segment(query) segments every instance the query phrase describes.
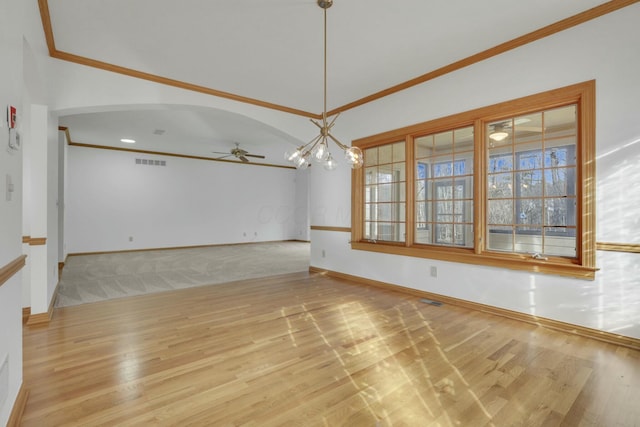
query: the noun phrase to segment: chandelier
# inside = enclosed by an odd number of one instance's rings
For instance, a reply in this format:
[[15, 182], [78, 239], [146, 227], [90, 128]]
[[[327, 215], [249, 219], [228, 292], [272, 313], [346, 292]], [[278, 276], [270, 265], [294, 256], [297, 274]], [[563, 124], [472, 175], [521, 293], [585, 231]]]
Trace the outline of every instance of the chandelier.
[[339, 114], [338, 112], [329, 123], [327, 117], [327, 9], [332, 6], [334, 0], [317, 0], [318, 6], [323, 9], [324, 19], [324, 106], [321, 121], [310, 119], [320, 130], [320, 134], [306, 144], [303, 145], [292, 151], [285, 153], [285, 159], [291, 162], [299, 169], [306, 169], [312, 160], [322, 164], [326, 170], [332, 170], [337, 167], [337, 163], [333, 158], [328, 145], [329, 140], [333, 141], [344, 153], [344, 157], [349, 165], [354, 169], [360, 168], [363, 163], [363, 155], [361, 150], [357, 147], [349, 147], [339, 141], [330, 132]]

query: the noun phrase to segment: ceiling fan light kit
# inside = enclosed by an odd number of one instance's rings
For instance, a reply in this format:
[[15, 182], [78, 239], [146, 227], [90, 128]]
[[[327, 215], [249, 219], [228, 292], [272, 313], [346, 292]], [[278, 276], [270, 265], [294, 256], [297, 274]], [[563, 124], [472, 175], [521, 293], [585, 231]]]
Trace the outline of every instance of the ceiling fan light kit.
[[339, 141], [331, 134], [331, 130], [339, 114], [336, 114], [329, 123], [327, 119], [327, 21], [326, 12], [328, 8], [332, 6], [334, 0], [317, 0], [318, 6], [323, 9], [324, 19], [324, 80], [323, 84], [324, 92], [324, 106], [321, 121], [310, 119], [320, 130], [320, 134], [306, 144], [301, 146], [294, 150], [285, 153], [285, 159], [294, 164], [297, 169], [306, 169], [312, 160], [322, 164], [326, 170], [332, 170], [337, 167], [337, 163], [330, 152], [329, 147], [329, 140], [333, 141], [344, 153], [344, 157], [347, 163], [354, 169], [360, 168], [363, 164], [363, 152], [357, 147], [349, 147]]

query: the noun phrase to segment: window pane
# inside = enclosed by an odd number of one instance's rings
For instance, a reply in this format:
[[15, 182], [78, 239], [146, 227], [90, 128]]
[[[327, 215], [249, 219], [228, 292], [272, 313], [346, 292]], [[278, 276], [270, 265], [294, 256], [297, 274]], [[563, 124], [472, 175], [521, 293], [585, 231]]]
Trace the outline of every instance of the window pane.
[[488, 241], [487, 248], [490, 250], [513, 252], [513, 227], [509, 226], [499, 227], [493, 226], [488, 229]]
[[364, 164], [365, 166], [376, 165], [378, 164], [378, 149], [379, 148], [375, 147], [373, 148], [365, 149], [364, 152]]
[[445, 133], [434, 134], [434, 146], [437, 152], [450, 152], [453, 144], [453, 131], [443, 132]]
[[405, 160], [405, 143], [403, 142], [399, 142], [401, 143], [397, 143], [392, 146], [392, 150], [393, 162], [397, 163], [398, 162], [404, 162]]
[[560, 198], [556, 199], [545, 199], [545, 225], [556, 227], [561, 226], [575, 226], [575, 215], [572, 213], [575, 209], [575, 199], [571, 198]]
[[548, 147], [545, 152], [545, 167], [559, 167], [566, 166], [575, 165], [575, 150], [573, 145], [569, 146], [553, 147]]
[[446, 244], [453, 245], [454, 243], [453, 224], [436, 224], [436, 239], [435, 243], [442, 244]]
[[455, 156], [453, 164], [454, 175], [458, 176], [469, 175], [473, 175], [473, 162], [471, 158], [467, 156]]
[[536, 113], [515, 117], [512, 122], [512, 127], [514, 135], [515, 143], [519, 144], [527, 142], [540, 141], [542, 137], [543, 127], [543, 113]]
[[432, 176], [437, 178], [438, 177], [447, 177], [453, 175], [453, 167], [452, 160], [453, 160], [452, 156], [439, 156], [434, 159], [434, 163], [432, 166], [433, 173]]
[[454, 224], [454, 244], [458, 246], [473, 247], [473, 241], [474, 243], [473, 234], [473, 225], [469, 224]]
[[365, 203], [369, 203], [375, 199], [375, 195], [372, 193], [375, 191], [375, 187], [370, 186], [366, 186], [364, 189], [365, 197], [364, 196], [365, 202]]
[[392, 168], [394, 179], [394, 181], [405, 181], [406, 179], [406, 174], [405, 170], [406, 168], [405, 163], [394, 163]]
[[503, 148], [499, 150], [491, 150], [490, 153], [489, 168], [488, 172], [490, 173], [505, 172], [513, 170], [513, 156], [511, 150], [507, 150]]
[[419, 180], [417, 181], [416, 182], [416, 191], [415, 200], [418, 201], [424, 201], [426, 198], [426, 184], [425, 180]]
[[574, 136], [577, 134], [576, 105], [571, 105], [556, 109], [545, 111], [544, 114], [545, 138], [548, 139], [565, 137], [570, 136]]
[[372, 232], [372, 222], [368, 221], [365, 221], [364, 223], [363, 238], [368, 240], [372, 239], [371, 234], [372, 236], [371, 230]]
[[473, 126], [468, 127], [454, 130], [454, 137], [456, 152], [473, 151], [474, 147], [474, 143], [473, 136], [474, 138]]
[[517, 224], [542, 225], [542, 199], [519, 199], [516, 201], [517, 211]]
[[395, 218], [392, 218], [392, 210], [393, 204], [378, 204], [377, 207], [377, 217], [376, 219], [380, 221], [390, 221]]
[[415, 154], [417, 159], [425, 158], [433, 155], [433, 136], [433, 135], [415, 138]]
[[365, 184], [370, 185], [368, 184], [373, 184], [377, 183], [377, 167], [373, 166], [375, 167], [369, 167], [365, 168]]
[[461, 222], [470, 223], [474, 220], [471, 214], [473, 210], [473, 200], [467, 200], [465, 201], [456, 201], [454, 205], [454, 213], [457, 217], [457, 222]]
[[543, 252], [542, 228], [538, 227], [536, 228], [528, 227], [523, 229], [517, 226], [515, 235], [514, 248], [516, 252], [525, 253], [532, 253], [530, 254], [538, 253], [542, 254]]
[[533, 170], [535, 171], [519, 172], [516, 175], [517, 188], [516, 191], [520, 196], [527, 197], [543, 196], [542, 176], [542, 172], [538, 170]]
[[575, 196], [575, 168], [557, 168], [555, 169], [545, 170], [545, 195], [550, 197], [559, 196]]
[[550, 255], [557, 256], [576, 257], [576, 236], [575, 229], [567, 228], [560, 228], [544, 227], [545, 235], [545, 244], [544, 253]]
[[386, 145], [378, 147], [378, 164], [387, 164], [392, 162], [392, 145]]
[[488, 200], [488, 224], [513, 224], [513, 200], [508, 199], [504, 200]]
[[534, 145], [518, 147], [519, 148], [528, 149], [525, 151], [519, 149], [516, 156], [517, 160], [517, 167], [519, 170], [534, 169], [540, 169], [542, 166], [542, 149], [540, 148], [540, 144], [534, 144]]
[[488, 180], [488, 198], [509, 198], [513, 197], [513, 174], [509, 173], [504, 173], [500, 174], [493, 174], [489, 175]]
[[377, 233], [377, 237], [375, 237], [375, 240], [390, 241], [404, 241], [404, 227], [400, 227], [400, 223], [384, 222], [378, 222], [376, 229]]

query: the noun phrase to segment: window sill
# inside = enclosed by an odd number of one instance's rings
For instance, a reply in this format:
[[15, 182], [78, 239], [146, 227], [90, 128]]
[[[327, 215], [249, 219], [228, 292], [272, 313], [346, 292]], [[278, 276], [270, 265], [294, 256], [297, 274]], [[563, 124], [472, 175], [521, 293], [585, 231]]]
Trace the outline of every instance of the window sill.
[[383, 243], [359, 242], [351, 242], [351, 249], [438, 260], [502, 268], [583, 279], [594, 280], [597, 268], [586, 267], [565, 259], [557, 258], [546, 260], [539, 260], [530, 258], [523, 255], [503, 255], [492, 253], [475, 254], [472, 250], [444, 247], [440, 248], [417, 246], [409, 247]]

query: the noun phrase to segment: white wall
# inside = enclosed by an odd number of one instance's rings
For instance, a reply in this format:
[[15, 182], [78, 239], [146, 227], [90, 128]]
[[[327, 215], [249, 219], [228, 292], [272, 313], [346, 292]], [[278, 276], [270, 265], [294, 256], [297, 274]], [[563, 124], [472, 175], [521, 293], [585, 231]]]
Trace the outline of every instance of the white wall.
[[[296, 214], [296, 171], [291, 169], [256, 166], [164, 156], [153, 156], [126, 152], [69, 146], [68, 159], [65, 234], [69, 253], [232, 243], [297, 239]], [[165, 166], [137, 165], [135, 158], [167, 161]]]
[[[338, 138], [347, 141], [479, 107], [589, 80], [596, 79], [597, 105], [597, 241], [640, 243], [640, 190], [636, 184], [640, 175], [640, 102], [640, 33], [636, 24], [640, 21], [640, 3], [595, 20], [345, 113], [337, 121], [334, 131]], [[640, 255], [598, 252], [597, 264], [600, 269], [594, 281], [588, 281], [486, 267], [350, 250], [348, 233], [312, 231], [311, 265], [345, 273], [495, 306], [634, 337], [640, 338]], [[310, 189], [312, 225], [350, 226], [350, 186], [337, 184], [350, 181], [350, 171], [343, 167], [329, 175], [319, 168], [312, 168]], [[430, 266], [437, 266], [438, 278], [429, 277]]]
[[306, 241], [310, 241], [310, 228], [309, 205], [309, 197], [308, 193], [309, 179], [309, 169], [305, 170], [298, 170], [296, 176], [296, 193], [295, 200], [296, 204], [295, 217], [295, 226], [294, 235], [296, 240]]
[[47, 116], [47, 140], [46, 144], [47, 148], [47, 183], [48, 189], [46, 203], [47, 237], [47, 255], [46, 269], [47, 271], [46, 292], [47, 310], [54, 295], [53, 295], [58, 282], [58, 275], [59, 271], [58, 267], [59, 231], [59, 211], [58, 207], [59, 203], [59, 147], [58, 122], [55, 116], [50, 113]]
[[[0, 84], [0, 269], [22, 255], [22, 152], [8, 150], [8, 133], [6, 119], [6, 109], [8, 105], [15, 105], [22, 115], [22, 48], [21, 26], [23, 2], [0, 0], [0, 55], [2, 61]], [[22, 339], [21, 310], [22, 304], [21, 273], [17, 273], [0, 286], [0, 425], [5, 425], [9, 417], [22, 381]], [[12, 180], [14, 188], [9, 201], [6, 191], [7, 175]], [[2, 369], [2, 364], [7, 361], [6, 369]]]

